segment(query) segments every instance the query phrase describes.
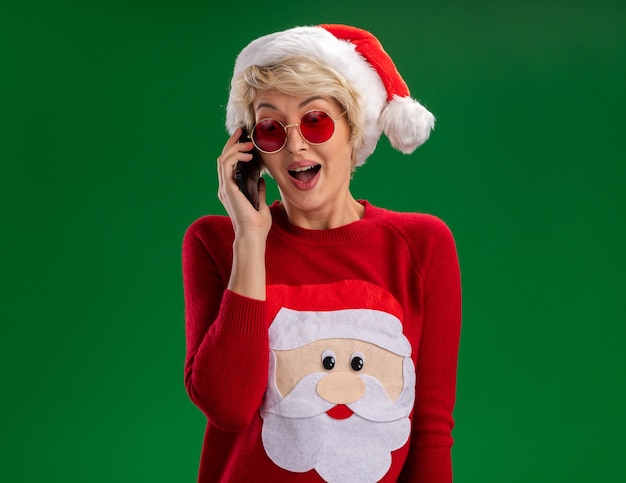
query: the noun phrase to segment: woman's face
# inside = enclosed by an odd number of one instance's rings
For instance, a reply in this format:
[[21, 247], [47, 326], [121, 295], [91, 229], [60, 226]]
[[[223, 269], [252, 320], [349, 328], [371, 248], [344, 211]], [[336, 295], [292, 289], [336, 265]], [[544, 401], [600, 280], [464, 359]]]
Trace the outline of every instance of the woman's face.
[[305, 215], [314, 213], [331, 214], [342, 209], [348, 198], [352, 200], [349, 190], [352, 168], [352, 145], [350, 141], [351, 133], [347, 118], [341, 107], [334, 99], [326, 97], [294, 97], [272, 90], [259, 93], [254, 104], [256, 121], [266, 118], [272, 118], [279, 121], [285, 126], [299, 123], [304, 114], [312, 110], [322, 110], [329, 114], [331, 118], [336, 120], [334, 133], [326, 143], [316, 145], [308, 143], [302, 136], [297, 126], [288, 127], [286, 143], [283, 149], [273, 154], [261, 153], [266, 168], [277, 183], [284, 204], [289, 215], [291, 210]]

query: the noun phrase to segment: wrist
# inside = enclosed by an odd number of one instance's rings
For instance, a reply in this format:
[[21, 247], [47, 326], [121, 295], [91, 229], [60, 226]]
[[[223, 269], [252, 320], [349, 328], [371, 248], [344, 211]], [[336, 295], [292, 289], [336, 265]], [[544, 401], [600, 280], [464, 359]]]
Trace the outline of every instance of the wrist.
[[252, 253], [256, 255], [263, 255], [264, 258], [266, 246], [266, 234], [251, 232], [253, 233], [248, 232], [244, 234], [236, 234], [233, 243], [233, 252], [237, 255], [241, 254], [243, 255]]

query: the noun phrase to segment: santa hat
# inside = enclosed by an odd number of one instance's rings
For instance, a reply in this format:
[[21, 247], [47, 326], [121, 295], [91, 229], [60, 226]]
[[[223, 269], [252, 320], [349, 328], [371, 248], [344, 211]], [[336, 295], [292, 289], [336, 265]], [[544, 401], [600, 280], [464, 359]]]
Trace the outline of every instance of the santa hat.
[[332, 283], [293, 286], [281, 285], [268, 285], [267, 290], [267, 308], [271, 323], [269, 327], [270, 348], [277, 350], [291, 350], [324, 339], [358, 339], [378, 346], [405, 357], [411, 356], [411, 347], [403, 332], [401, 306], [391, 293], [373, 284], [358, 280], [344, 280]]
[[[253, 41], [244, 48], [236, 59], [234, 75], [253, 65], [264, 66], [273, 65], [292, 55], [304, 55], [324, 63], [342, 75], [362, 96], [365, 125], [364, 143], [357, 154], [357, 166], [362, 165], [375, 148], [383, 131], [394, 148], [406, 154], [410, 153], [427, 140], [434, 125], [434, 115], [410, 95], [409, 89], [392, 60], [376, 37], [367, 31], [346, 25], [324, 25], [297, 27], [264, 36]], [[231, 134], [239, 126], [243, 115], [229, 98], [227, 109], [226, 125]]]
[[404, 357], [409, 357], [411, 353], [411, 346], [402, 331], [402, 323], [395, 316], [382, 311], [362, 308], [358, 309], [347, 309], [332, 311], [299, 311], [286, 308], [282, 308], [273, 321], [269, 329], [270, 347], [275, 350], [292, 350], [321, 340], [332, 339], [351, 339], [363, 341], [375, 345]]

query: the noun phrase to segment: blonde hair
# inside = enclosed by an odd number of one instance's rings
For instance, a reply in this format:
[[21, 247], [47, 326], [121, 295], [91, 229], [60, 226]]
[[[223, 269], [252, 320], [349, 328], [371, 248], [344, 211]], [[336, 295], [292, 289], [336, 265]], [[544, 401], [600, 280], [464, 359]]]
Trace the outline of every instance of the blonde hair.
[[267, 66], [250, 66], [235, 76], [231, 81], [230, 108], [236, 112], [239, 123], [251, 129], [255, 122], [254, 109], [253, 105], [258, 92], [274, 89], [291, 96], [301, 97], [322, 96], [333, 98], [345, 112], [351, 131], [351, 140], [353, 144], [353, 158], [356, 159], [356, 154], [364, 141], [365, 125], [361, 96], [345, 78], [335, 70], [325, 64], [308, 57], [298, 56], [292, 56], [283, 60], [278, 64]]

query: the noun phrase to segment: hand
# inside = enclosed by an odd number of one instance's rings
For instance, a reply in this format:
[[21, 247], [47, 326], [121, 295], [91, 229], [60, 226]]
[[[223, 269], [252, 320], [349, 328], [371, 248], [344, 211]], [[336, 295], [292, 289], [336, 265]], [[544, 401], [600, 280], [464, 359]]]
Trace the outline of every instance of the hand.
[[236, 237], [248, 236], [261, 237], [264, 241], [271, 226], [271, 216], [266, 201], [265, 179], [261, 178], [259, 184], [259, 204], [258, 211], [254, 208], [239, 189], [234, 179], [234, 174], [237, 161], [248, 162], [253, 158], [250, 152], [254, 147], [252, 142], [238, 142], [242, 129], [237, 129], [229, 139], [217, 161], [218, 177], [219, 183], [218, 196], [232, 221]]

